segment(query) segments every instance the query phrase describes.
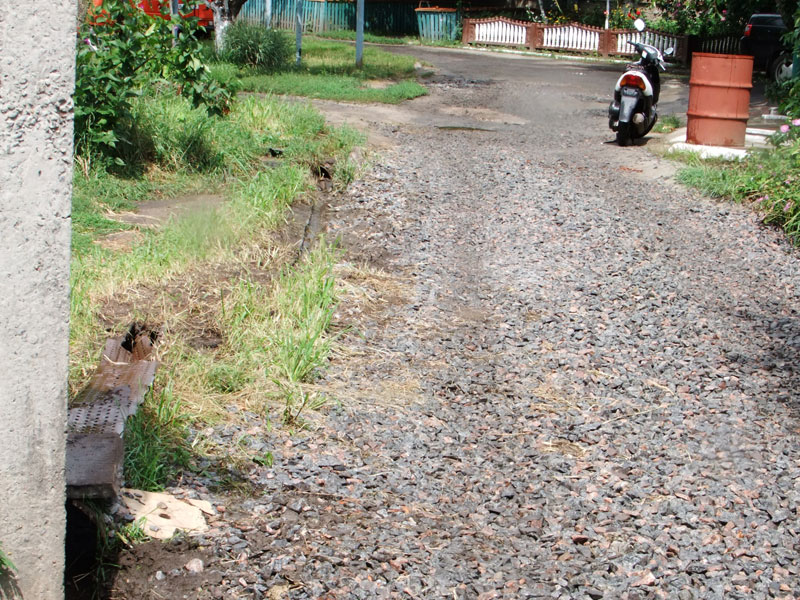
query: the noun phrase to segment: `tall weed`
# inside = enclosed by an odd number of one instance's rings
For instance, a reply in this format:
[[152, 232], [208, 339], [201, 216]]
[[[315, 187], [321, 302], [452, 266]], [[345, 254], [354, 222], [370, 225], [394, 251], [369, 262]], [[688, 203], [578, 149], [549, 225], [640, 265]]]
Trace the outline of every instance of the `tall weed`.
[[149, 491], [161, 491], [173, 476], [177, 468], [187, 466], [189, 458], [186, 427], [188, 418], [182, 408], [180, 402], [173, 396], [171, 388], [168, 386], [157, 392], [151, 391], [139, 409], [128, 421], [125, 432], [125, 440], [126, 450], [124, 462], [124, 475], [127, 486]]
[[280, 360], [280, 375], [291, 383], [305, 382], [313, 379], [317, 370], [330, 352], [331, 340], [327, 334], [336, 304], [335, 280], [332, 271], [336, 252], [322, 241], [298, 266], [285, 272], [277, 284], [278, 293], [275, 340]]
[[697, 188], [714, 197], [726, 197], [738, 202], [752, 202], [757, 209], [762, 212], [764, 222], [780, 226], [794, 244], [800, 244], [800, 118], [782, 127], [780, 133], [772, 138], [775, 148], [754, 153], [742, 162], [730, 164], [707, 162], [694, 159], [693, 164], [679, 172], [678, 177], [682, 182]]
[[185, 99], [164, 92], [154, 92], [146, 97], [140, 97], [132, 102], [131, 111], [133, 125], [129, 134], [129, 143], [121, 148], [122, 159], [129, 164], [154, 163], [165, 169], [173, 171], [182, 170], [206, 172], [224, 168], [225, 158], [214, 138], [214, 130], [220, 126], [215, 117], [209, 117], [206, 111], [193, 109]]
[[221, 54], [222, 59], [236, 65], [253, 67], [260, 71], [270, 72], [288, 68], [294, 51], [291, 38], [285, 31], [267, 28], [260, 24], [240, 19], [236, 21], [226, 29], [224, 47]]

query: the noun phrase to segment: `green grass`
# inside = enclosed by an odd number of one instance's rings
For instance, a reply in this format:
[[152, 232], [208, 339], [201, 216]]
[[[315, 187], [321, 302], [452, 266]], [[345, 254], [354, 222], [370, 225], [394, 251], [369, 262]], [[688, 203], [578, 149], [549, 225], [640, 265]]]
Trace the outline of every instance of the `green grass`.
[[337, 253], [323, 242], [307, 255], [299, 266], [285, 271], [277, 282], [276, 289], [281, 292], [275, 297], [277, 308], [274, 337], [278, 352], [280, 373], [288, 382], [297, 383], [311, 381], [330, 350], [331, 340], [326, 336], [336, 303], [335, 283], [333, 275], [333, 266]]
[[[331, 349], [332, 339], [328, 333], [337, 300], [333, 268], [338, 252], [323, 240], [295, 265], [284, 270], [269, 287], [249, 279], [242, 279], [224, 295], [219, 316], [221, 329], [227, 330], [226, 362], [208, 369], [208, 365], [196, 365], [199, 372], [208, 372], [212, 384], [218, 389], [226, 387], [225, 393], [241, 393], [247, 385], [267, 396], [278, 394], [284, 398], [284, 420], [295, 422], [304, 408], [310, 404], [319, 405], [314, 394], [305, 390], [303, 384], [314, 382]], [[298, 405], [297, 398], [305, 398]]]
[[189, 461], [189, 453], [186, 441], [186, 429], [188, 417], [183, 410], [179, 400], [175, 398], [169, 385], [156, 392], [150, 392], [136, 413], [128, 420], [125, 431], [125, 443], [124, 474], [126, 486], [149, 491], [162, 491], [166, 482], [172, 480], [178, 469], [186, 467]]
[[127, 225], [108, 217], [110, 213], [133, 210], [140, 202], [173, 197], [182, 194], [196, 193], [202, 190], [208, 193], [216, 183], [209, 178], [197, 173], [159, 171], [150, 173], [148, 177], [140, 176], [116, 175], [103, 170], [95, 170], [85, 173], [76, 167], [73, 178], [72, 222], [73, 228], [72, 242], [73, 252], [77, 255], [82, 255], [93, 251], [93, 240], [113, 232], [131, 229]]
[[16, 567], [7, 554], [3, 550], [0, 544], [0, 577], [17, 570]]
[[659, 120], [653, 128], [653, 133], [669, 133], [681, 127], [681, 121], [676, 115], [666, 115], [659, 118]]
[[[161, 333], [156, 350], [161, 365], [156, 386], [127, 428], [125, 468], [127, 485], [159, 490], [197, 454], [215, 451], [222, 461], [240, 449], [187, 447], [186, 432], [189, 418], [199, 426], [232, 416], [225, 407], [234, 404], [265, 413], [279, 406], [286, 421], [296, 422], [302, 410], [321, 405], [318, 395], [306, 387], [323, 366], [331, 343], [326, 332], [334, 304], [332, 266], [335, 253], [324, 241], [290, 269], [273, 232], [285, 224], [290, 206], [312, 191], [312, 171], [323, 162], [332, 161], [335, 184], [345, 185], [358, 168], [350, 162], [350, 152], [364, 137], [350, 129], [332, 129], [308, 103], [285, 102], [272, 95], [242, 97], [226, 118], [209, 117], [191, 109], [185, 100], [153, 90], [136, 101], [136, 136], [130, 138], [132, 159], [121, 172], [94, 169], [90, 161], [82, 161], [75, 173], [73, 212], [75, 227], [71, 275], [70, 387], [73, 395], [85, 384], [96, 366], [97, 351], [111, 331], [122, 330], [134, 320], [154, 325]], [[92, 242], [108, 233], [127, 227], [112, 220], [115, 212], [130, 210], [149, 200], [210, 191], [221, 195], [222, 203], [175, 218], [155, 229], [142, 229], [126, 250], [109, 250]], [[206, 348], [192, 343], [193, 336], [215, 331], [220, 344]]]
[[405, 81], [394, 83], [384, 88], [371, 88], [360, 78], [344, 76], [328, 76], [322, 77], [313, 74], [295, 73], [283, 73], [269, 78], [259, 77], [249, 77], [241, 79], [243, 88], [255, 92], [267, 92], [286, 95], [295, 95], [319, 99], [355, 102], [396, 104], [425, 94], [424, 88], [415, 82]]
[[774, 149], [755, 152], [743, 161], [728, 163], [720, 161], [704, 161], [694, 156], [683, 158], [689, 165], [678, 173], [678, 179], [712, 197], [727, 198], [736, 202], [749, 202], [764, 215], [764, 222], [780, 226], [794, 244], [800, 243], [800, 179], [800, 164], [797, 159], [800, 154], [800, 141], [796, 141]]
[[[415, 36], [407, 36], [401, 37], [385, 36], [367, 33], [365, 32], [364, 37], [364, 41], [368, 43], [392, 45], [419, 45], [419, 38]], [[314, 34], [317, 38], [356, 42], [356, 32], [351, 30], [338, 30]]]
[[394, 104], [426, 94], [426, 88], [416, 82], [415, 58], [397, 55], [375, 48], [364, 48], [363, 68], [359, 69], [355, 67], [355, 49], [351, 44], [315, 38], [303, 38], [303, 61], [301, 67], [274, 74], [261, 74], [250, 68], [238, 68], [227, 63], [217, 63], [212, 66], [212, 71], [219, 79], [231, 78], [238, 72], [238, 83], [244, 91], [298, 96], [339, 101], [388, 103]]

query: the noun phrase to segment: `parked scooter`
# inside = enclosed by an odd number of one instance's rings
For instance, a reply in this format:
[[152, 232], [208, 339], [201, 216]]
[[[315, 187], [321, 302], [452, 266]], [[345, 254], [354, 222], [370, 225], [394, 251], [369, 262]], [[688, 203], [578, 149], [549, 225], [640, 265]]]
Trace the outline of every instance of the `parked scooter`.
[[[616, 134], [616, 141], [621, 146], [629, 145], [634, 139], [642, 137], [650, 131], [657, 121], [656, 107], [660, 91], [660, 79], [659, 68], [666, 71], [666, 65], [661, 51], [652, 45], [629, 41], [640, 55], [640, 60], [627, 66], [625, 71], [615, 84], [614, 98], [609, 107], [609, 126]], [[644, 31], [646, 25], [642, 19], [637, 19], [634, 23], [635, 28], [640, 32]], [[664, 53], [668, 56], [672, 54], [673, 48], [667, 48]]]

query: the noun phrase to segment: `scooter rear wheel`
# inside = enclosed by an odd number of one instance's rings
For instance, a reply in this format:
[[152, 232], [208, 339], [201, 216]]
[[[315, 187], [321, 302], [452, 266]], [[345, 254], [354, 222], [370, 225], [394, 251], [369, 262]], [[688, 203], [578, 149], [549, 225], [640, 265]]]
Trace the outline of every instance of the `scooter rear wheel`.
[[629, 146], [632, 142], [632, 128], [631, 123], [627, 123], [619, 122], [618, 129], [616, 135], [616, 141], [619, 146]]

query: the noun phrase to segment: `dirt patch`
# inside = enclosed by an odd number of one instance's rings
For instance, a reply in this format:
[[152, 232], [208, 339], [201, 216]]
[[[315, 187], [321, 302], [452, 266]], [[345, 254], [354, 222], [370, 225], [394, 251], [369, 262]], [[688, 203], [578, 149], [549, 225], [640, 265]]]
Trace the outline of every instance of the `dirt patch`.
[[114, 252], [126, 252], [142, 240], [142, 233], [135, 229], [130, 230], [115, 232], [102, 237], [96, 240], [95, 243], [107, 250]]
[[364, 87], [370, 89], [377, 89], [381, 90], [390, 87], [396, 83], [391, 80], [372, 80], [365, 82]]
[[[197, 599], [214, 598], [213, 587], [220, 584], [223, 579], [223, 571], [220, 567], [220, 559], [211, 555], [209, 548], [203, 548], [184, 540], [166, 542], [154, 541], [134, 546], [124, 551], [119, 558], [120, 568], [114, 580], [114, 592], [112, 598], [116, 600], [154, 600], [178, 598], [193, 598]], [[186, 566], [195, 559], [202, 561], [202, 572], [191, 572]], [[192, 565], [199, 565], [196, 561]]]
[[142, 240], [142, 230], [156, 228], [171, 220], [194, 212], [211, 210], [224, 202], [223, 196], [210, 194], [194, 195], [180, 196], [164, 200], [156, 200], [139, 204], [136, 210], [116, 213], [110, 212], [106, 214], [107, 218], [131, 226], [130, 230], [115, 232], [99, 238], [94, 242], [109, 251], [116, 252], [127, 252]]
[[197, 195], [180, 196], [164, 200], [146, 202], [139, 205], [136, 211], [131, 211], [119, 213], [108, 213], [108, 218], [130, 225], [143, 228], [157, 227], [166, 223], [169, 219], [178, 217], [195, 212], [209, 210], [222, 204], [224, 200], [222, 195], [203, 194]]

